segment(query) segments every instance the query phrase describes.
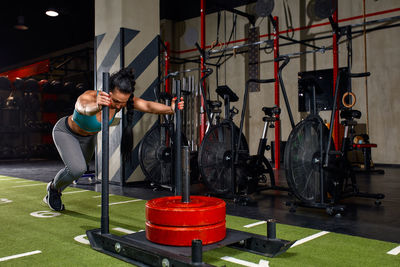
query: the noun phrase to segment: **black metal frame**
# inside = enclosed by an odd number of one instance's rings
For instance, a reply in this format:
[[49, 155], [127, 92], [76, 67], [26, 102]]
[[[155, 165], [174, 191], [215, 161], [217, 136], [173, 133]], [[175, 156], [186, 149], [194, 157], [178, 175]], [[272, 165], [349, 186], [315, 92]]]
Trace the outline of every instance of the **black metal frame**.
[[[359, 192], [356, 184], [354, 171], [353, 171], [351, 166], [348, 165], [347, 156], [348, 146], [343, 145], [340, 151], [331, 151], [334, 122], [334, 118], [337, 108], [337, 100], [340, 88], [339, 89], [340, 79], [340, 71], [336, 77], [335, 91], [331, 114], [328, 141], [325, 148], [323, 143], [322, 128], [322, 119], [319, 124], [320, 140], [319, 139], [321, 153], [317, 163], [319, 164], [320, 174], [320, 191], [319, 202], [308, 203], [295, 201], [290, 201], [286, 203], [292, 207], [290, 211], [294, 211], [295, 207], [302, 206], [316, 208], [322, 208], [326, 209], [327, 213], [333, 215], [340, 214], [345, 208], [345, 206], [338, 204], [338, 200], [349, 197], [359, 197], [372, 198], [376, 199], [375, 204], [380, 206], [380, 199], [386, 197], [382, 194], [366, 193]], [[345, 177], [339, 177], [344, 180], [350, 178], [352, 182], [352, 192], [346, 192], [339, 188], [340, 192], [336, 192], [332, 197], [330, 202], [326, 202], [326, 193], [324, 177], [324, 172], [332, 171], [332, 168], [329, 164], [330, 155], [336, 155], [339, 161], [345, 161], [343, 166], [344, 170], [337, 171], [339, 175], [345, 175]], [[347, 47], [348, 53], [347, 57], [348, 71], [347, 75], [350, 85], [347, 91], [351, 92], [351, 78], [367, 77], [371, 73], [351, 73], [352, 55], [352, 35], [351, 26], [347, 26], [346, 28], [338, 28], [338, 32], [342, 34], [346, 34], [348, 44]], [[315, 107], [315, 87], [313, 87], [313, 107], [311, 116], [319, 116]], [[283, 82], [280, 78], [280, 82], [283, 87]], [[286, 57], [288, 63], [290, 58]], [[347, 142], [344, 138], [343, 143]], [[337, 186], [341, 187], [340, 182]], [[316, 195], [313, 199], [317, 199]], [[309, 118], [308, 116], [305, 120]]]
[[[249, 87], [249, 83], [270, 83], [275, 82], [275, 79], [249, 79], [246, 83], [243, 100], [243, 101], [239, 132], [238, 138], [235, 138], [234, 129], [235, 131], [235, 125], [231, 118], [230, 120], [227, 115], [229, 112], [229, 106], [227, 108], [227, 103], [229, 104], [229, 97], [224, 97], [225, 103], [225, 117], [226, 117], [222, 123], [228, 124], [231, 129], [231, 159], [230, 164], [231, 174], [231, 182], [229, 194], [224, 194], [224, 197], [228, 198], [232, 198], [236, 201], [245, 204], [248, 202], [247, 196], [242, 196], [238, 190], [236, 176], [236, 168], [239, 164], [239, 154], [241, 154], [240, 148], [243, 129], [244, 120], [246, 109]], [[269, 161], [265, 158], [264, 154], [266, 149], [267, 139], [268, 138], [264, 137], [260, 139], [258, 151], [257, 155], [247, 157], [250, 159], [256, 157], [256, 164], [260, 165], [264, 163], [267, 168], [267, 173], [269, 174], [271, 186], [258, 187], [255, 191], [274, 190], [291, 191], [288, 187], [276, 186], [273, 169]], [[278, 78], [281, 85], [282, 94], [283, 94], [287, 111], [291, 122], [292, 128], [294, 128], [294, 121], [289, 102], [283, 82], [282, 77], [282, 71], [289, 61], [289, 57], [278, 57], [276, 61], [284, 61], [279, 68], [278, 74]], [[199, 155], [199, 159], [201, 159], [201, 152]]]
[[[274, 173], [271, 165], [269, 161], [264, 154], [266, 150], [267, 140], [266, 134], [265, 132], [259, 142], [258, 151], [256, 155], [250, 157], [256, 157], [256, 164], [258, 165], [263, 163], [266, 165], [268, 173], [270, 177], [270, 181], [271, 185], [263, 187], [257, 188], [257, 191], [272, 190], [291, 191], [288, 187], [276, 186]], [[236, 145], [236, 149], [234, 149], [233, 158], [235, 163], [234, 166], [238, 164], [238, 153], [240, 145], [242, 132], [243, 132], [243, 126], [245, 117], [245, 113], [247, 109], [247, 103], [249, 84], [252, 83], [271, 83], [275, 82], [275, 79], [249, 79], [246, 83], [243, 101], [241, 117], [240, 123], [240, 127], [238, 139]], [[283, 94], [287, 111], [291, 122], [292, 128], [294, 128], [294, 121], [289, 102], [283, 82], [282, 77], [282, 72], [283, 68], [287, 65], [289, 61], [287, 57], [282, 57], [275, 60], [284, 60], [283, 64], [279, 67], [278, 74], [278, 78], [281, 85], [282, 94]], [[274, 123], [277, 119], [272, 116], [265, 118], [265, 124], [266, 124], [264, 128], [268, 129], [270, 123]], [[233, 175], [235, 175], [236, 171], [232, 171]]]

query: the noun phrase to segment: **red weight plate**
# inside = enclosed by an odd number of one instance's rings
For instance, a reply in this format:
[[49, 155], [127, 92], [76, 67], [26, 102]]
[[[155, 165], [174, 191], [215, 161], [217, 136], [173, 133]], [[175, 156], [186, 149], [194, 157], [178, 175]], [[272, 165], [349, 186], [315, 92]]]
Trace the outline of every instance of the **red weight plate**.
[[178, 246], [191, 246], [192, 240], [197, 239], [202, 240], [203, 245], [211, 244], [219, 241], [225, 238], [226, 234], [226, 226], [225, 221], [217, 224], [205, 226], [189, 227], [177, 227], [163, 226], [155, 225], [149, 222], [146, 222], [146, 238], [150, 241], [156, 243], [165, 245]]
[[225, 207], [226, 205], [224, 201], [218, 198], [202, 196], [190, 196], [190, 203], [183, 203], [180, 196], [174, 196], [172, 197], [167, 197], [152, 199], [146, 203], [146, 220], [154, 224], [168, 226], [198, 226], [211, 225], [225, 221], [226, 210]]

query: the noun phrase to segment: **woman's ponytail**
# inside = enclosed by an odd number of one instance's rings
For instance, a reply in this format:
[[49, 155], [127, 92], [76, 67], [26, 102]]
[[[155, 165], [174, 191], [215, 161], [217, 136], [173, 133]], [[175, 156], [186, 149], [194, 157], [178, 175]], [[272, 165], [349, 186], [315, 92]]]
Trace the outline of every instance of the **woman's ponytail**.
[[133, 93], [132, 93], [129, 98], [128, 102], [127, 103], [127, 111], [126, 116], [127, 122], [125, 127], [123, 130], [121, 141], [121, 150], [122, 156], [124, 161], [130, 160], [131, 156], [131, 152], [133, 148], [133, 118], [134, 114], [133, 101]]
[[113, 74], [110, 78], [110, 89], [118, 88], [118, 90], [124, 93], [129, 93], [130, 95], [127, 104], [127, 111], [126, 115], [127, 121], [122, 133], [121, 144], [121, 150], [122, 156], [124, 161], [130, 160], [131, 156], [131, 152], [133, 148], [133, 122], [134, 108], [133, 103], [135, 80], [134, 73], [133, 69], [129, 68], [124, 68], [119, 71]]

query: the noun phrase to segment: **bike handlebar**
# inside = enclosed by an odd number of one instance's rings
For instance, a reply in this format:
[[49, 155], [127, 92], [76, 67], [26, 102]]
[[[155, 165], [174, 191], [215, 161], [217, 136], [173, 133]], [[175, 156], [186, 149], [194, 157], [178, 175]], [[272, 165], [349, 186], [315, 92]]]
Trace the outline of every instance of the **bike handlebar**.
[[275, 82], [275, 79], [273, 78], [271, 79], [251, 79], [247, 80], [247, 84], [250, 84], [251, 82], [258, 83], [271, 83]]
[[350, 77], [353, 78], [367, 77], [371, 75], [371, 73], [369, 72], [366, 72], [362, 73], [350, 73]]
[[290, 57], [288, 56], [280, 56], [274, 59], [275, 62], [284, 61], [280, 66], [279, 69], [279, 71], [282, 71], [285, 66], [286, 68], [286, 66], [289, 62], [290, 61]]
[[199, 80], [201, 81], [208, 77], [209, 76], [213, 73], [213, 70], [211, 68], [207, 68], [202, 71], [203, 72], [206, 74]]

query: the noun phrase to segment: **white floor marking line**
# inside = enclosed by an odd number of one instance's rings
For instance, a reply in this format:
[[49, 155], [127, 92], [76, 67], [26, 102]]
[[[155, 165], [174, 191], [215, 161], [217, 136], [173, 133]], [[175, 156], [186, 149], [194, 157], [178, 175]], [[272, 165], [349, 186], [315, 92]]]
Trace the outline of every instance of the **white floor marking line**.
[[394, 255], [398, 255], [400, 252], [400, 246], [397, 246], [397, 247], [393, 249], [388, 252], [387, 253], [387, 254]]
[[322, 231], [320, 232], [315, 234], [302, 239], [296, 241], [291, 247], [292, 248], [298, 245], [300, 245], [311, 240], [315, 239], [319, 237], [327, 234], [331, 232], [326, 231]]
[[[132, 202], [143, 201], [142, 199], [134, 199], [136, 200], [131, 200], [119, 202], [114, 202], [108, 204], [110, 205], [115, 205], [128, 203]], [[101, 205], [96, 205], [99, 207], [101, 207]]]
[[220, 258], [223, 260], [237, 264], [250, 267], [269, 267], [269, 262], [261, 259], [259, 263], [258, 264], [256, 263], [246, 261], [231, 257], [227, 256]]
[[88, 190], [81, 190], [79, 191], [74, 191], [64, 192], [62, 193], [63, 195], [68, 194], [80, 193], [90, 191]]
[[128, 234], [132, 234], [137, 232], [136, 231], [132, 231], [124, 228], [116, 227], [117, 228], [112, 228], [113, 230]]
[[74, 237], [74, 240], [78, 242], [83, 244], [88, 245], [90, 244], [89, 240], [87, 238], [86, 234], [84, 234]]
[[5, 179], [0, 179], [0, 181], [9, 181], [14, 180], [18, 180], [21, 178], [3, 178]]
[[30, 213], [31, 216], [39, 218], [50, 218], [54, 217], [61, 216], [61, 213], [53, 211], [38, 211]]
[[249, 228], [259, 225], [264, 224], [267, 222], [265, 221], [261, 221], [254, 223], [243, 226], [243, 227], [248, 228]]
[[14, 201], [4, 198], [0, 198], [0, 204], [10, 203]]
[[43, 186], [47, 184], [41, 183], [40, 184], [36, 184], [24, 185], [16, 186], [12, 186], [12, 188], [26, 187], [37, 186]]
[[[95, 195], [97, 196], [93, 196], [93, 198], [101, 198], [101, 195]], [[109, 196], [114, 196], [114, 194], [109, 194]]]
[[14, 255], [1, 258], [0, 257], [0, 262], [5, 261], [12, 259], [28, 256], [36, 254], [43, 253], [39, 250], [34, 251], [25, 253], [19, 254]]

